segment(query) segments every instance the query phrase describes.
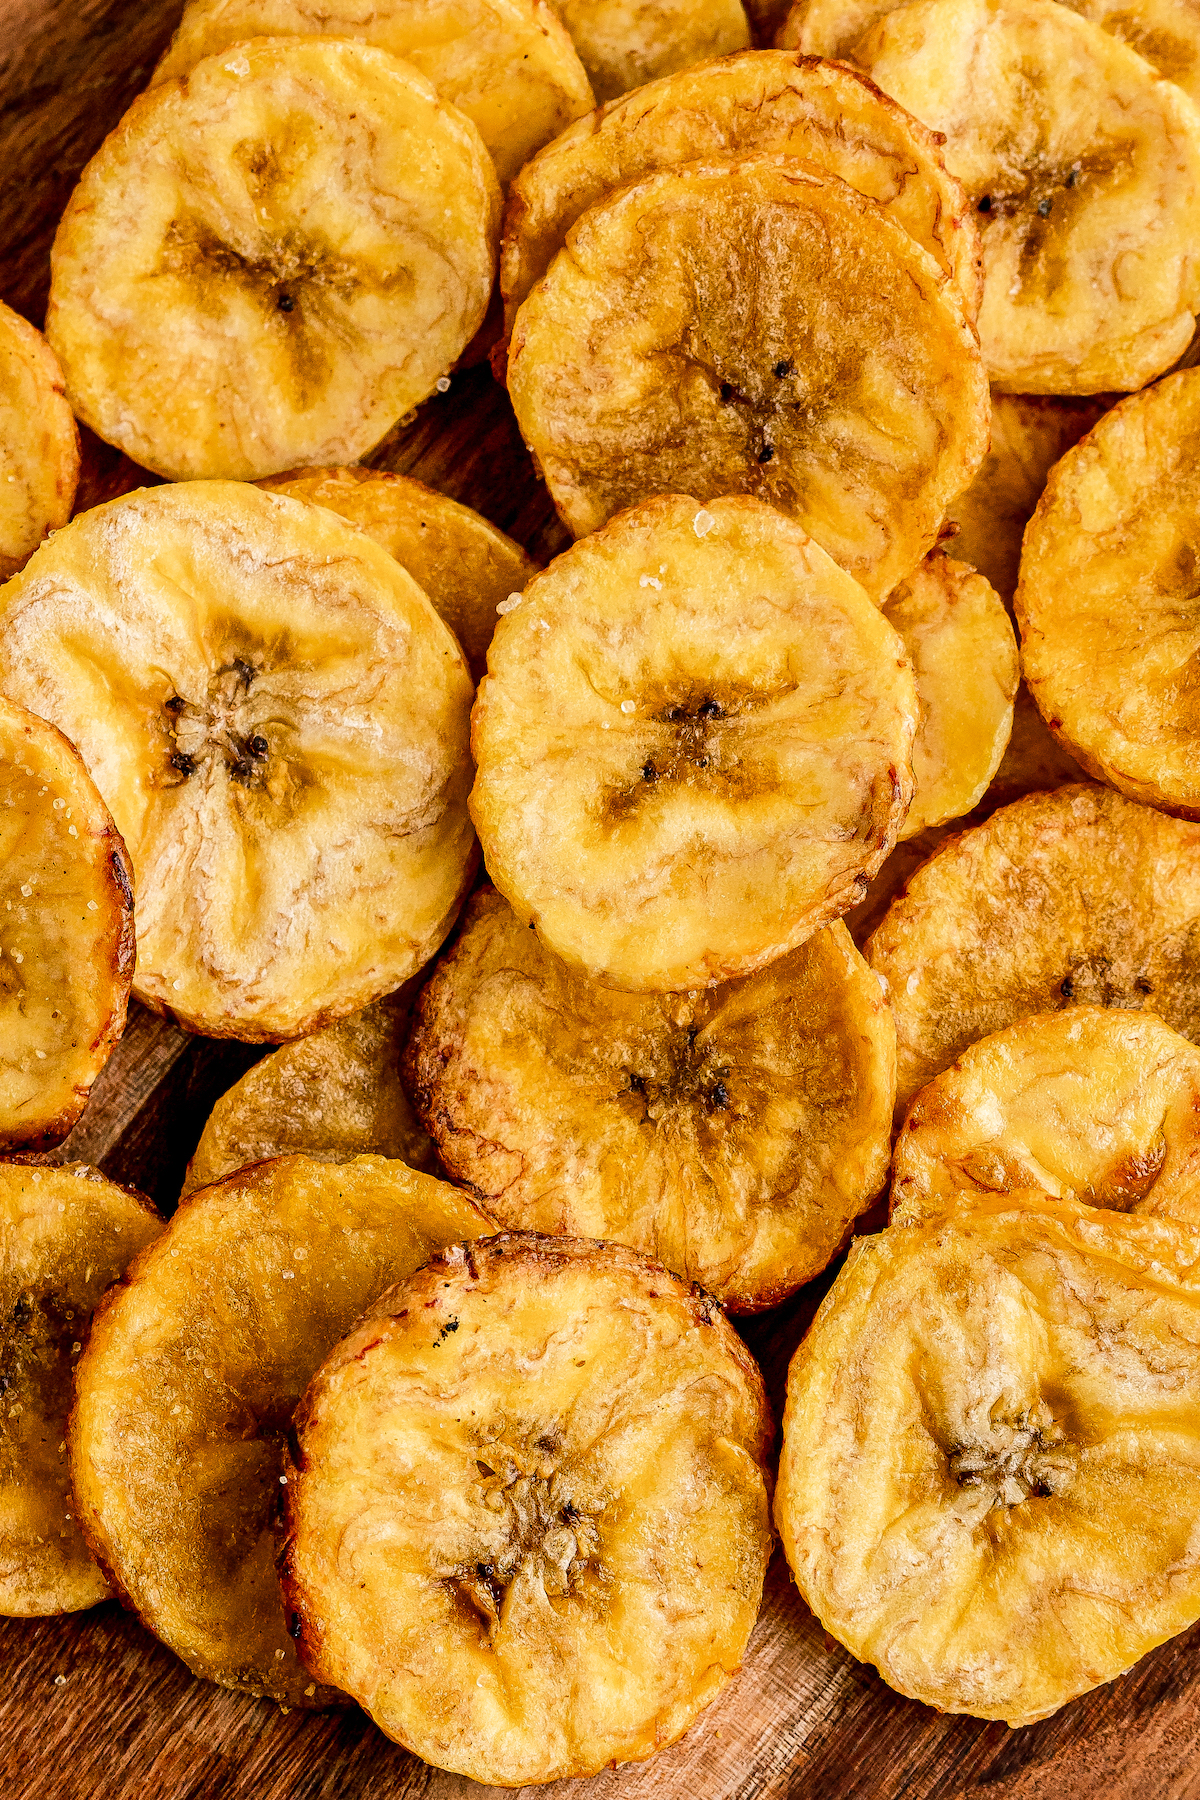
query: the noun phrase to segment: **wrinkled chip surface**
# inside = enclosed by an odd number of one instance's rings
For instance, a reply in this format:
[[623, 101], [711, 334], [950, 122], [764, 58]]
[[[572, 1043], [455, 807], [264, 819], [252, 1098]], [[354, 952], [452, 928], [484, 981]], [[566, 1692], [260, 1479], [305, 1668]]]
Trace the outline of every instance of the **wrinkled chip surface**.
[[112, 1596], [106, 1580], [89, 1553], [80, 1530], [68, 1472], [65, 1441], [72, 1396], [72, 1376], [94, 1310], [104, 1292], [163, 1227], [150, 1205], [83, 1165], [37, 1168], [0, 1163], [0, 1484], [0, 1614], [30, 1617], [84, 1609]]
[[1200, 553], [1196, 525], [1200, 496], [1200, 369], [1187, 369], [1122, 402], [1055, 466], [1026, 536], [1016, 603], [1026, 680], [1043, 715], [1080, 765], [1132, 797], [1193, 819], [1200, 818]]
[[188, 75], [199, 61], [254, 37], [322, 35], [368, 43], [414, 66], [432, 83], [439, 95], [473, 122], [492, 158], [500, 181], [507, 183], [535, 151], [592, 108], [594, 94], [566, 31], [545, 0], [333, 0], [210, 0], [188, 0], [178, 31], [155, 71], [153, 82]]
[[1000, 765], [1011, 731], [1019, 664], [1015, 638], [1002, 602], [985, 578], [935, 551], [884, 602], [883, 613], [903, 641], [914, 671], [922, 715], [912, 754], [916, 794], [902, 831], [905, 839], [965, 814], [980, 800]]
[[945, 160], [976, 206], [984, 258], [984, 293], [977, 324], [991, 381], [1010, 392], [1081, 394], [1137, 389], [1172, 365], [1191, 339], [1200, 302], [1200, 260], [1194, 248], [1200, 220], [1200, 115], [1186, 96], [1113, 36], [1052, 0], [915, 0], [881, 19], [854, 47], [853, 60], [905, 108], [946, 135]]
[[750, 43], [749, 22], [740, 0], [564, 0], [562, 0], [550, 0], [569, 33], [591, 81], [597, 100], [602, 103], [661, 76], [709, 58], [741, 50]]
[[131, 871], [123, 842], [79, 755], [53, 725], [0, 698], [0, 1036], [0, 1149], [44, 1149], [65, 1137], [84, 1108], [92, 1086], [123, 1032], [135, 958]]
[[917, 1228], [895, 1228], [857, 1243], [790, 1368], [776, 1519], [797, 1584], [825, 1628], [901, 1692], [947, 1711], [1025, 1724], [1125, 1671], [1139, 1656], [1200, 1617], [1200, 1232], [1173, 1221], [1104, 1214], [1065, 1202], [1030, 1201], [1018, 1211], [996, 1206]]
[[400, 1061], [407, 1032], [412, 997], [408, 987], [343, 1020], [284, 1046], [249, 1069], [215, 1104], [189, 1164], [183, 1188], [184, 1196], [246, 1165], [286, 1154], [299, 1153], [339, 1164], [361, 1154], [381, 1155], [432, 1174], [436, 1160], [430, 1139], [414, 1115], [400, 1080]]
[[1117, 1211], [1145, 1213], [1200, 1225], [1200, 1050], [1150, 1014], [1077, 1006], [1064, 1012], [1032, 1016], [967, 1048], [957, 1062], [917, 1094], [895, 1148], [891, 1223], [921, 1223], [927, 1216], [1025, 1191]]
[[532, 922], [548, 949], [611, 986], [638, 991], [698, 989], [753, 971], [795, 947], [857, 899], [894, 841], [912, 794], [910, 760], [918, 700], [902, 643], [866, 596], [792, 521], [758, 501], [732, 497], [703, 508], [690, 497], [662, 496], [632, 509], [558, 558], [500, 623], [472, 717], [472, 746], [478, 769], [470, 803], [489, 875], [523, 921]]
[[138, 949], [134, 991], [146, 1003], [207, 1034], [259, 1041], [297, 1036], [388, 993], [422, 966], [447, 932], [469, 880], [475, 848], [467, 814], [469, 676], [457, 645], [416, 583], [379, 546], [326, 511], [241, 484], [210, 482], [147, 489], [86, 513], [57, 535], [3, 591], [0, 613], [0, 689], [58, 724], [74, 742], [121, 830], [135, 870]]
[[619, 187], [654, 170], [697, 160], [726, 160], [757, 151], [793, 154], [835, 175], [883, 206], [956, 282], [973, 317], [981, 294], [980, 249], [974, 219], [961, 187], [944, 169], [937, 138], [853, 70], [787, 52], [746, 52], [661, 79], [570, 128], [522, 171], [509, 194], [501, 256], [501, 283], [510, 330], [516, 309], [546, 271], [579, 216]]
[[498, 237], [500, 195], [492, 162], [475, 128], [416, 71], [380, 50], [356, 43], [277, 38], [257, 40], [203, 61], [184, 79], [163, 82], [138, 99], [83, 172], [54, 240], [47, 334], [63, 365], [68, 396], [79, 418], [142, 465], [174, 479], [226, 477], [250, 479], [303, 464], [356, 462], [405, 412], [429, 395], [480, 326], [488, 304]]
[[968, 485], [987, 447], [988, 397], [975, 335], [956, 287], [892, 217], [841, 181], [787, 158], [758, 155], [733, 164], [694, 164], [645, 176], [585, 213], [515, 320], [508, 365], [509, 390], [524, 438], [538, 459], [559, 512], [577, 537], [594, 530], [616, 511], [653, 493], [690, 492], [703, 499], [747, 492], [786, 511], [877, 599], [932, 549], [947, 506]]
[[474, 897], [460, 933], [423, 992], [406, 1062], [407, 1079], [448, 1174], [470, 1186], [488, 1212], [507, 1228], [616, 1241], [651, 1254], [738, 1312], [773, 1305], [819, 1272], [837, 1251], [852, 1221], [880, 1191], [887, 1174], [894, 1089], [894, 1027], [877, 979], [836, 923], [753, 977], [689, 996], [629, 995], [602, 987], [554, 958], [494, 891]]
[[487, 650], [497, 622], [497, 608], [515, 592], [520, 593], [539, 568], [516, 543], [475, 511], [405, 476], [358, 467], [297, 471], [264, 480], [260, 487], [328, 508], [362, 528], [412, 575], [461, 644], [477, 682], [485, 672]]
[[14, 574], [48, 533], [67, 522], [73, 504], [79, 472], [79, 441], [74, 419], [64, 394], [62, 373], [57, 360], [43, 336], [21, 316], [0, 301], [0, 582]]
[[452, 1249], [386, 1296], [318, 1371], [297, 1416], [298, 1455], [288, 1470], [284, 1587], [309, 1667], [359, 1700], [382, 1730], [435, 1765], [506, 1787], [596, 1772], [606, 1764], [643, 1759], [680, 1736], [738, 1669], [758, 1608], [771, 1540], [764, 1463], [772, 1429], [758, 1368], [712, 1300], [622, 1246], [515, 1234]]
[[71, 1469], [85, 1535], [115, 1584], [150, 1628], [200, 1676], [297, 1706], [331, 1704], [338, 1696], [317, 1689], [297, 1658], [278, 1591], [274, 1559], [283, 1442], [297, 1403], [316, 1367], [372, 1301], [447, 1245], [492, 1229], [466, 1198], [446, 1184], [379, 1157], [361, 1157], [339, 1167], [293, 1155], [245, 1169], [183, 1202], [160, 1241], [140, 1258], [95, 1317], [92, 1335], [78, 1366], [70, 1436]]
[[1015, 802], [949, 842], [911, 878], [867, 945], [868, 960], [888, 981], [897, 1026], [898, 1104], [902, 1113], [915, 1094], [974, 1042], [1027, 1016], [1077, 1003], [1150, 1010], [1191, 1041], [1200, 1041], [1200, 828], [1129, 801], [1110, 789], [1080, 783]]

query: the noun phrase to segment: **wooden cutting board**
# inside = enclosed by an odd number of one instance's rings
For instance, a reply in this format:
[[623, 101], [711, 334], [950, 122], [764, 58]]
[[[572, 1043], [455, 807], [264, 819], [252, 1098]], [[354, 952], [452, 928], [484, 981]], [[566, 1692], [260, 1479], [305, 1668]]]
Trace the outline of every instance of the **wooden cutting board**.
[[[1176, 1800], [1199, 1795], [1200, 1626], [1144, 1659], [1127, 1677], [1023, 1731], [938, 1714], [899, 1697], [825, 1636], [796, 1594], [777, 1555], [743, 1672], [682, 1743], [646, 1764], [541, 1791], [560, 1800], [860, 1800], [945, 1800], [945, 1796], [1008, 1796], [1015, 1800]], [[453, 1800], [500, 1793], [431, 1769], [384, 1739], [357, 1710], [323, 1715], [292, 1713], [198, 1681], [114, 1603], [49, 1622], [0, 1621], [0, 1800]], [[40, 325], [53, 231], [80, 169], [146, 81], [178, 18], [176, 0], [0, 0], [0, 295]], [[97, 1085], [91, 1106], [55, 1160], [88, 1160], [172, 1210], [188, 1158], [214, 1100], [260, 1053], [248, 1047], [196, 1039], [135, 1006], [124, 1040]], [[461, 375], [374, 459], [474, 505], [545, 561], [567, 541], [521, 444], [506, 397], [483, 368]], [[787, 1362], [820, 1296], [812, 1290], [744, 1331], [762, 1362], [778, 1413]], [[144, 473], [89, 436], [79, 510], [144, 483]]]

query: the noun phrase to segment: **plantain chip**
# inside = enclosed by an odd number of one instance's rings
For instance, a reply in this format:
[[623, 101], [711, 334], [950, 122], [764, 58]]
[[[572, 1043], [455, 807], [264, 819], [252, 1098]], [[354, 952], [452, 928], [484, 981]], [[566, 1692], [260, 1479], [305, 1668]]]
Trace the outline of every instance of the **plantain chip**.
[[984, 577], [935, 552], [889, 595], [882, 612], [900, 636], [913, 666], [922, 715], [912, 754], [916, 794], [901, 835], [907, 839], [968, 812], [983, 796], [1000, 764], [1010, 735], [1020, 667], [1015, 638], [1002, 602]]
[[372, 469], [349, 468], [295, 471], [261, 481], [258, 486], [326, 507], [361, 527], [390, 553], [424, 590], [440, 616], [460, 641], [476, 682], [485, 673], [487, 650], [496, 626], [498, 606], [525, 587], [538, 568], [521, 547], [476, 512], [410, 478]]
[[1023, 535], [1055, 462], [1098, 422], [1110, 399], [1075, 399], [1047, 396], [1022, 396], [997, 393], [992, 395], [992, 435], [990, 448], [971, 486], [952, 503], [947, 517], [958, 526], [958, 534], [946, 540], [945, 549], [953, 557], [971, 564], [990, 582], [1008, 606], [1017, 587]]
[[1126, 1670], [1138, 1657], [1200, 1617], [1200, 1232], [1174, 1221], [1103, 1213], [1067, 1202], [1030, 1199], [1016, 1209], [999, 1203], [920, 1227], [896, 1228], [856, 1244], [790, 1369], [775, 1520], [799, 1588], [825, 1628], [899, 1691], [946, 1711], [1027, 1724]]
[[135, 958], [131, 880], [125, 847], [79, 755], [58, 730], [22, 708], [0, 699], [0, 1148], [46, 1149], [65, 1137], [82, 1112], [94, 1082], [123, 1033]]
[[914, 0], [883, 17], [855, 46], [852, 59], [905, 108], [946, 135], [945, 160], [976, 206], [983, 246], [984, 292], [977, 325], [991, 381], [1011, 393], [1085, 394], [1137, 389], [1175, 363], [1192, 338], [1200, 297], [1200, 261], [1193, 248], [1200, 221], [1200, 113], [1174, 83], [1161, 79], [1133, 50], [1054, 0]]
[[797, 946], [859, 897], [894, 840], [912, 795], [910, 759], [918, 701], [902, 643], [860, 588], [788, 519], [755, 499], [725, 498], [705, 508], [685, 496], [663, 496], [631, 509], [557, 559], [499, 624], [472, 717], [472, 746], [479, 772], [469, 801], [489, 874], [522, 921], [532, 922], [549, 950], [609, 986], [637, 991], [698, 989], [748, 974]]
[[163, 1225], [149, 1204], [82, 1164], [43, 1169], [0, 1162], [0, 1615], [31, 1617], [81, 1610], [111, 1597], [111, 1590], [84, 1543], [68, 1474], [65, 1439], [72, 1394], [72, 1376], [95, 1306], [137, 1253], [156, 1237]]
[[1150, 1010], [1191, 1041], [1200, 1041], [1200, 829], [1125, 799], [1110, 789], [1081, 784], [1025, 798], [999, 810], [982, 824], [951, 839], [912, 877], [867, 944], [870, 963], [888, 982], [897, 1028], [898, 1105], [901, 1117], [914, 1095], [972, 1044], [1025, 1016], [1078, 1003]]
[[1147, 1213], [1200, 1225], [1200, 1050], [1149, 1014], [1084, 1006], [1028, 1018], [967, 1048], [952, 1066], [923, 1089], [913, 1102], [894, 1151], [891, 1223], [921, 1223], [936, 1214], [1027, 1192], [1122, 1212]]
[[475, 124], [503, 183], [508, 183], [532, 154], [595, 104], [586, 73], [564, 27], [545, 0], [334, 0], [200, 0], [188, 0], [179, 28], [154, 73], [152, 83], [188, 75], [198, 62], [252, 38], [284, 36], [327, 36], [370, 44], [416, 67], [441, 97]]
[[378, 1154], [432, 1174], [436, 1162], [430, 1140], [413, 1113], [400, 1080], [400, 1061], [411, 1009], [411, 996], [404, 989], [343, 1020], [286, 1045], [250, 1068], [214, 1106], [189, 1164], [183, 1188], [183, 1197], [246, 1165], [289, 1153], [302, 1153], [319, 1160], [342, 1163], [362, 1154]]
[[174, 479], [225, 476], [250, 479], [304, 464], [356, 462], [404, 415], [433, 391], [482, 323], [488, 305], [498, 236], [500, 197], [493, 165], [477, 130], [415, 70], [369, 45], [308, 38], [263, 38], [206, 59], [185, 78], [162, 82], [138, 99], [83, 172], [54, 239], [47, 334], [62, 363], [72, 407], [84, 422], [143, 466]]
[[894, 1090], [894, 1027], [877, 980], [836, 923], [757, 975], [704, 992], [679, 996], [629, 995], [602, 987], [550, 955], [497, 894], [484, 890], [473, 898], [456, 941], [423, 991], [405, 1063], [406, 1079], [448, 1174], [469, 1185], [489, 1214], [507, 1228], [620, 1242], [656, 1257], [739, 1313], [774, 1305], [824, 1268], [887, 1178]]
[[1200, 672], [1200, 541], [1195, 524], [1200, 500], [1200, 369], [1187, 369], [1120, 403], [1055, 466], [1026, 537], [1016, 601], [1026, 681], [1051, 729], [1084, 768], [1132, 797], [1189, 818], [1200, 819]]
[[14, 574], [48, 533], [66, 523], [71, 514], [79, 473], [79, 439], [73, 416], [64, 395], [62, 372], [54, 354], [40, 333], [21, 316], [0, 301], [0, 582]]
[[147, 1625], [200, 1676], [292, 1705], [329, 1705], [338, 1697], [315, 1686], [299, 1662], [277, 1591], [274, 1526], [281, 1494], [281, 1448], [299, 1398], [317, 1366], [370, 1303], [446, 1245], [492, 1229], [470, 1202], [446, 1184], [379, 1157], [360, 1157], [339, 1167], [292, 1155], [244, 1169], [183, 1202], [160, 1240], [142, 1255], [96, 1315], [90, 1340], [78, 1364], [69, 1438], [71, 1471], [85, 1536], [115, 1585]]
[[750, 41], [750, 25], [740, 0], [551, 0], [551, 5], [567, 29], [591, 81], [598, 102], [605, 102], [655, 79], [706, 59], [745, 49]]
[[956, 281], [971, 317], [977, 312], [981, 291], [980, 249], [973, 216], [960, 185], [945, 172], [939, 140], [854, 70], [785, 52], [759, 51], [729, 57], [660, 79], [573, 126], [523, 169], [512, 188], [506, 210], [500, 274], [507, 328], [583, 213], [624, 184], [659, 169], [701, 159], [724, 160], [759, 151], [791, 154], [835, 175], [882, 206]]
[[759, 155], [730, 164], [693, 164], [644, 176], [586, 212], [515, 320], [508, 365], [509, 389], [522, 433], [539, 461], [558, 511], [577, 537], [594, 530], [620, 508], [655, 493], [687, 491], [704, 500], [745, 492], [785, 510], [878, 600], [933, 547], [948, 504], [967, 486], [986, 449], [988, 397], [975, 335], [956, 287], [892, 216], [838, 179], [786, 157]]
[[143, 490], [82, 515], [39, 551], [0, 599], [0, 689], [56, 722], [77, 744], [128, 845], [135, 873], [138, 947], [134, 992], [145, 1003], [206, 1034], [266, 1042], [300, 1035], [388, 993], [424, 964], [447, 932], [471, 878], [475, 852], [467, 814], [469, 677], [457, 645], [419, 588], [383, 549], [325, 510], [241, 484], [208, 482]]
[[280, 1568], [302, 1655], [318, 1678], [352, 1694], [387, 1734], [431, 1762], [485, 1783], [514, 1786], [597, 1772], [608, 1763], [641, 1760], [678, 1738], [738, 1669], [759, 1605], [771, 1540], [765, 1459], [773, 1430], [757, 1366], [710, 1298], [619, 1245], [516, 1234], [452, 1248], [383, 1298], [317, 1372], [299, 1411], [286, 1491], [288, 1538]]

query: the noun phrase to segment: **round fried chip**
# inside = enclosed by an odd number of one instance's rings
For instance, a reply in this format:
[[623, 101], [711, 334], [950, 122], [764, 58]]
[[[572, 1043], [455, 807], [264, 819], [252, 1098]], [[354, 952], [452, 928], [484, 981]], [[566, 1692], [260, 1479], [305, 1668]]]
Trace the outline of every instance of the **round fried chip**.
[[711, 1299], [619, 1245], [516, 1234], [451, 1249], [385, 1297], [317, 1372], [299, 1411], [286, 1492], [288, 1540], [280, 1568], [302, 1655], [319, 1679], [336, 1684], [361, 1703], [384, 1732], [437, 1766], [505, 1787], [597, 1772], [607, 1764], [640, 1760], [679, 1737], [737, 1671], [758, 1610], [771, 1539], [764, 1467], [773, 1429], [758, 1368]]
[[215, 1105], [189, 1164], [182, 1192], [185, 1196], [249, 1164], [290, 1153], [303, 1153], [320, 1160], [342, 1164], [361, 1154], [377, 1154], [432, 1173], [436, 1163], [431, 1141], [414, 1115], [400, 1080], [400, 1062], [411, 1010], [411, 993], [405, 989], [343, 1020], [286, 1045], [253, 1066]]
[[882, 612], [900, 636], [913, 666], [922, 715], [912, 754], [916, 793], [901, 834], [907, 838], [967, 813], [981, 798], [999, 767], [1010, 735], [1020, 667], [1015, 638], [1002, 602], [983, 576], [935, 552], [889, 595]]
[[894, 1092], [894, 1026], [878, 981], [836, 923], [748, 979], [684, 996], [630, 995], [605, 988], [551, 956], [498, 895], [486, 890], [473, 898], [459, 935], [423, 991], [405, 1065], [406, 1078], [448, 1174], [469, 1185], [489, 1214], [506, 1227], [619, 1242], [653, 1255], [739, 1313], [774, 1305], [824, 1268], [887, 1177]]
[[95, 1305], [132, 1260], [163, 1228], [151, 1205], [82, 1164], [47, 1169], [0, 1163], [0, 1615], [30, 1617], [80, 1610], [112, 1596], [111, 1590], [84, 1543], [68, 1473], [65, 1441], [72, 1398], [72, 1377]]
[[500, 623], [472, 717], [472, 747], [479, 770], [469, 803], [493, 883], [552, 952], [611, 986], [636, 991], [697, 989], [749, 973], [791, 950], [856, 900], [894, 842], [912, 795], [910, 759], [919, 703], [902, 643], [861, 589], [788, 518], [755, 500], [731, 498], [704, 508], [691, 498], [665, 495], [631, 509], [557, 559]]
[[160, 1241], [141, 1256], [96, 1315], [90, 1340], [78, 1364], [69, 1439], [71, 1470], [85, 1536], [127, 1603], [197, 1675], [292, 1705], [328, 1705], [338, 1697], [317, 1687], [299, 1662], [279, 1596], [275, 1568], [275, 1522], [281, 1493], [281, 1447], [300, 1396], [317, 1366], [372, 1301], [443, 1247], [492, 1229], [465, 1196], [441, 1182], [380, 1157], [361, 1157], [339, 1167], [292, 1155], [245, 1169], [183, 1202]]
[[65, 1137], [82, 1112], [94, 1082], [123, 1033], [135, 958], [131, 874], [124, 844], [78, 753], [53, 725], [0, 698], [0, 1033], [0, 1149], [45, 1149]]
[[79, 472], [79, 441], [74, 419], [64, 395], [63, 376], [56, 357], [40, 333], [21, 316], [0, 301], [0, 583], [14, 574], [48, 533], [68, 522], [74, 500]]
[[745, 52], [661, 79], [573, 126], [529, 164], [514, 183], [506, 212], [501, 257], [501, 285], [510, 330], [516, 310], [544, 274], [580, 216], [619, 187], [654, 170], [697, 160], [731, 159], [754, 151], [793, 154], [838, 177], [882, 206], [954, 278], [973, 317], [981, 295], [980, 249], [973, 216], [960, 185], [944, 170], [938, 134], [929, 132], [856, 71], [792, 53]]
[[200, 63], [186, 78], [162, 82], [138, 99], [86, 168], [60, 224], [54, 245], [47, 334], [62, 363], [71, 404], [82, 421], [141, 465], [170, 477], [257, 477], [304, 464], [353, 462], [370, 450], [405, 412], [429, 395], [477, 331], [489, 304], [501, 201], [493, 164], [476, 129], [415, 70], [371, 46], [309, 38], [258, 39]]
[[138, 949], [134, 991], [145, 1003], [208, 1035], [271, 1041], [300, 1035], [388, 993], [422, 966], [445, 936], [471, 878], [475, 851], [467, 813], [469, 677], [460, 650], [420, 589], [383, 549], [327, 511], [243, 484], [207, 482], [144, 490], [82, 515], [55, 537], [4, 590], [0, 621], [0, 689], [57, 723], [73, 739], [123, 834], [135, 871]]
[[951, 839], [913, 876], [868, 943], [867, 958], [888, 983], [897, 1027], [898, 1106], [901, 1114], [916, 1093], [974, 1042], [1026, 1016], [1078, 1003], [1151, 1010], [1191, 1041], [1200, 1041], [1200, 828], [1131, 802], [1110, 789], [1081, 784], [1025, 798], [1001, 809], [984, 823]]
[[1193, 819], [1200, 818], [1200, 547], [1196, 530], [1200, 503], [1200, 369], [1187, 369], [1122, 402], [1055, 466], [1026, 536], [1016, 603], [1026, 681], [1045, 719], [1082, 766], [1132, 797]]
[[497, 623], [497, 608], [526, 585], [539, 568], [514, 541], [473, 510], [406, 476], [357, 467], [295, 471], [259, 482], [259, 486], [328, 508], [365, 530], [413, 576], [462, 645], [476, 683], [485, 673], [487, 650]]
[[1028, 1018], [969, 1047], [954, 1065], [923, 1089], [913, 1102], [895, 1149], [890, 1218], [893, 1224], [922, 1223], [928, 1216], [1022, 1192], [1075, 1201], [1119, 1212], [1149, 1213], [1200, 1225], [1200, 1050], [1149, 1014], [1082, 1006]]
[[472, 121], [492, 157], [500, 181], [507, 184], [532, 154], [593, 107], [594, 97], [586, 74], [567, 32], [546, 0], [333, 0], [220, 0], [188, 0], [179, 28], [156, 69], [152, 82], [188, 75], [198, 62], [253, 37], [320, 35], [368, 43], [412, 65], [433, 84], [439, 96]]
[[1105, 1214], [1066, 1202], [1030, 1201], [1017, 1210], [990, 1206], [920, 1228], [897, 1228], [857, 1242], [791, 1366], [775, 1517], [798, 1587], [826, 1629], [901, 1692], [941, 1709], [1023, 1725], [1125, 1671], [1139, 1656], [1200, 1618], [1200, 1232], [1173, 1221]]
[[589, 76], [597, 100], [603, 103], [658, 78], [706, 59], [742, 50], [750, 43], [750, 25], [740, 0], [550, 0], [569, 33]]
[[1081, 394], [1137, 389], [1175, 363], [1191, 339], [1200, 302], [1200, 259], [1194, 246], [1200, 225], [1200, 113], [1180, 90], [1107, 32], [1051, 0], [913, 0], [880, 20], [854, 47], [853, 60], [905, 108], [946, 135], [945, 160], [976, 206], [983, 247], [984, 291], [978, 322], [984, 358], [992, 381], [1009, 392]]
[[987, 446], [988, 396], [974, 332], [956, 288], [894, 218], [839, 180], [785, 157], [757, 156], [735, 164], [676, 167], [640, 179], [585, 213], [515, 320], [508, 365], [509, 388], [522, 433], [537, 457], [559, 512], [577, 537], [594, 530], [617, 510], [652, 493], [687, 491], [704, 499], [749, 492], [791, 514], [876, 600], [932, 549], [947, 505], [969, 482]]

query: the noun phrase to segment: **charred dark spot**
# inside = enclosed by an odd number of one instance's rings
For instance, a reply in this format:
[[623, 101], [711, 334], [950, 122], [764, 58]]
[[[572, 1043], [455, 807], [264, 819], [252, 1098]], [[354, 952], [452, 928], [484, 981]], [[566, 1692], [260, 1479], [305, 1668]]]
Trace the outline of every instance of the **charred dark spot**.
[[231, 668], [248, 688], [253, 680], [256, 672], [253, 666], [241, 658], [235, 658], [231, 664]]
[[793, 369], [792, 361], [784, 359], [777, 362], [775, 366], [774, 371], [776, 378], [782, 379], [792, 373]]
[[1066, 976], [1060, 986], [1060, 993], [1064, 998], [1069, 1000], [1074, 998], [1075, 989], [1073, 980], [1071, 976]]
[[536, 1448], [548, 1455], [556, 1453], [561, 1446], [559, 1438], [552, 1433], [545, 1433], [536, 1440]]
[[1037, 209], [1038, 216], [1044, 219], [1049, 216], [1052, 208], [1052, 199], [1048, 196], [1042, 199], [1038, 204]]
[[19, 1330], [26, 1328], [31, 1320], [34, 1310], [32, 1301], [27, 1295], [22, 1295], [17, 1300], [14, 1306], [12, 1315], [13, 1325]]
[[719, 1081], [711, 1091], [710, 1100], [711, 1107], [715, 1110], [725, 1109], [729, 1103], [729, 1097], [727, 1087], [723, 1081]]
[[651, 782], [656, 781], [658, 773], [653, 763], [648, 761], [643, 767], [642, 772], [643, 781]]
[[724, 716], [723, 709], [718, 702], [710, 698], [703, 701], [698, 709], [698, 716], [703, 719], [720, 718]]
[[985, 214], [991, 211], [992, 205], [991, 196], [985, 195], [980, 198], [977, 204], [977, 210]]
[[286, 1433], [286, 1439], [291, 1460], [297, 1469], [303, 1472], [307, 1466], [307, 1460], [304, 1455], [294, 1423], [289, 1421]]
[[727, 403], [732, 399], [734, 392], [733, 385], [727, 382], [720, 383], [719, 396], [722, 403]]
[[644, 1078], [635, 1074], [630, 1076], [630, 1090], [639, 1093], [645, 1093], [645, 1083]]
[[302, 1621], [300, 1616], [297, 1612], [292, 1612], [288, 1628], [290, 1636], [294, 1639], [299, 1639], [302, 1634]]
[[433, 1347], [438, 1347], [450, 1333], [456, 1332], [459, 1328], [459, 1322], [457, 1317], [447, 1321], [443, 1327], [434, 1343]]
[[277, 304], [278, 309], [286, 314], [290, 314], [294, 310], [295, 304], [295, 299], [290, 295], [286, 294], [282, 294], [278, 297]]
[[268, 755], [269, 749], [268, 741], [259, 733], [250, 738], [247, 747], [249, 754], [256, 759], [260, 759]]
[[165, 708], [169, 713], [175, 714], [182, 710], [185, 706], [186, 702], [182, 696], [176, 694], [166, 701]]
[[1078, 177], [1078, 171], [1072, 169], [1067, 175], [1065, 184], [1068, 189], [1073, 188], [1076, 184]]
[[189, 776], [196, 770], [196, 758], [182, 752], [177, 751], [171, 754], [170, 764], [180, 775]]
[[1144, 977], [1139, 977], [1135, 979], [1134, 986], [1137, 991], [1144, 995], [1150, 995], [1153, 991], [1153, 985], [1149, 980]]
[[675, 706], [669, 709], [665, 716], [668, 722], [678, 722], [685, 716], [683, 708]]
[[760, 465], [768, 463], [774, 458], [775, 451], [773, 446], [767, 444], [759, 451], [757, 460]]

